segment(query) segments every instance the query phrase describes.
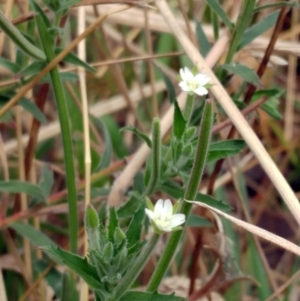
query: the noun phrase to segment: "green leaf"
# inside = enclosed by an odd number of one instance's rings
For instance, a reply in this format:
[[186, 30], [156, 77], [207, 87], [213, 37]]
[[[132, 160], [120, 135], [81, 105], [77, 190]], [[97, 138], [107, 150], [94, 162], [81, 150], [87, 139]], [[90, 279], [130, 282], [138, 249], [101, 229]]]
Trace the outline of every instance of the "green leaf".
[[210, 144], [207, 158], [207, 162], [209, 162], [221, 159], [230, 156], [232, 156], [239, 153], [242, 149], [246, 147], [246, 143], [242, 140], [224, 140], [226, 141], [221, 141], [213, 143]]
[[225, 203], [221, 200], [218, 200], [208, 195], [203, 194], [201, 193], [197, 193], [195, 200], [196, 201], [204, 203], [217, 209], [224, 211], [231, 211], [232, 209], [232, 207]]
[[[63, 60], [65, 62], [78, 66], [82, 67], [88, 71], [93, 72], [95, 72], [95, 69], [85, 62], [83, 61], [74, 54], [75, 53], [69, 52], [65, 57]], [[60, 47], [56, 47], [55, 50], [55, 55], [57, 56], [64, 50]]]
[[174, 105], [174, 117], [173, 132], [175, 137], [179, 140], [180, 140], [183, 135], [185, 131], [186, 125], [186, 121], [183, 116], [182, 112], [178, 104], [177, 100], [175, 100]]
[[251, 43], [254, 39], [260, 36], [265, 32], [275, 25], [279, 15], [279, 11], [276, 11], [261, 19], [263, 20], [259, 21], [261, 22], [256, 23], [251, 27], [247, 30], [245, 32], [242, 36], [238, 45], [237, 50], [238, 51], [240, 50]]
[[157, 67], [156, 69], [160, 74], [163, 79], [164, 82], [167, 88], [169, 98], [170, 102], [171, 103], [175, 103], [173, 102], [177, 99], [175, 90], [172, 82], [168, 76], [163, 72], [161, 68]]
[[20, 70], [20, 66], [17, 64], [6, 59], [2, 57], [0, 57], [0, 64], [1, 66], [15, 74], [17, 74]]
[[254, 10], [255, 13], [264, 9], [269, 8], [274, 8], [289, 7], [293, 7], [300, 8], [300, 4], [297, 3], [297, 1], [291, 2], [293, 1], [287, 2], [288, 1], [284, 1], [280, 2], [272, 3], [256, 7]]
[[35, 197], [39, 199], [45, 200], [46, 196], [45, 197], [44, 192], [38, 185], [30, 184], [32, 183], [16, 180], [12, 180], [8, 181], [0, 181], [0, 191], [2, 192], [15, 193], [24, 193]]
[[142, 228], [143, 223], [145, 215], [145, 202], [142, 202], [139, 207], [135, 212], [127, 230], [126, 233], [128, 244], [128, 248], [132, 247], [134, 245], [139, 241], [140, 241]]
[[234, 26], [234, 25], [229, 19], [227, 15], [223, 9], [219, 1], [215, 0], [206, 0], [207, 4], [211, 7], [212, 10], [216, 12], [216, 13], [219, 17], [230, 30], [233, 30]]
[[41, 111], [36, 105], [36, 104], [32, 102], [29, 99], [23, 98], [17, 103], [19, 104], [27, 111], [33, 115], [39, 122], [43, 124], [47, 123], [47, 120], [45, 116]]
[[[208, 195], [200, 194], [202, 193], [197, 193], [195, 200], [196, 201], [202, 202], [215, 208], [224, 211], [229, 211], [233, 208], [227, 204]], [[167, 180], [166, 182], [159, 186], [160, 190], [164, 192], [174, 198], [177, 199], [183, 198], [184, 194], [184, 189], [181, 187], [176, 183], [170, 180]]]
[[99, 220], [101, 227], [103, 226], [104, 227], [106, 222], [107, 216], [107, 206], [105, 202], [104, 201], [100, 209], [98, 214]]
[[129, 291], [122, 297], [121, 297], [120, 301], [183, 301], [186, 299], [182, 297], [178, 297], [173, 294], [171, 295], [166, 295], [158, 294], [157, 292], [153, 293], [143, 292], [133, 291]]
[[134, 190], [141, 194], [143, 194], [143, 193], [145, 189], [144, 180], [144, 176], [142, 172], [138, 171], [135, 176], [134, 179]]
[[91, 289], [101, 289], [102, 285], [99, 280], [97, 272], [95, 267], [88, 263], [87, 259], [82, 258], [77, 255], [67, 252], [57, 247], [47, 246], [40, 248], [50, 256], [57, 262], [61, 264], [62, 263], [79, 276], [86, 282]]
[[200, 53], [201, 53], [203, 57], [207, 57], [206, 56], [209, 52], [211, 48], [211, 47], [210, 43], [205, 34], [202, 28], [202, 26], [200, 22], [196, 20], [196, 32], [198, 44], [200, 49]]
[[144, 140], [147, 144], [150, 149], [152, 147], [152, 143], [150, 138], [145, 134], [135, 127], [131, 126], [125, 126], [120, 129], [120, 132], [127, 131], [125, 130], [130, 131], [131, 131], [137, 135]]
[[270, 98], [270, 99], [263, 104], [262, 104], [260, 108], [262, 109], [268, 114], [275, 119], [280, 120], [282, 120], [282, 116], [280, 112], [279, 111], [279, 103], [280, 105], [279, 99], [275, 98]]
[[[60, 72], [60, 78], [62, 82], [67, 81], [71, 82], [75, 82], [78, 81], [78, 75], [74, 73], [70, 72]], [[49, 83], [51, 82], [51, 78], [49, 74], [48, 74], [42, 78], [40, 82], [41, 83]]]
[[23, 69], [20, 73], [23, 76], [34, 76], [38, 73], [43, 69], [44, 69], [47, 64], [45, 63], [47, 62], [39, 61], [33, 61], [33, 62]]
[[280, 97], [284, 94], [284, 90], [272, 89], [268, 89], [270, 90], [264, 90], [256, 91], [251, 99], [251, 103], [265, 96], [270, 97], [267, 101], [262, 104], [260, 108], [262, 109], [268, 114], [272, 117], [278, 120], [282, 120], [282, 116], [279, 110], [279, 97]]
[[62, 13], [70, 8], [74, 5], [80, 2], [82, 0], [68, 0], [70, 1], [65, 1], [64, 3], [63, 0], [60, 4], [60, 9], [56, 12], [60, 13], [61, 11]]
[[119, 130], [119, 126], [116, 122], [112, 116], [102, 116], [101, 120], [106, 126], [110, 134], [111, 139], [114, 151], [118, 158], [123, 158], [129, 154], [127, 145], [125, 144], [122, 136]]
[[109, 166], [112, 158], [113, 152], [112, 142], [111, 139], [110, 134], [105, 124], [99, 119], [93, 116], [91, 116], [93, 121], [99, 129], [103, 132], [105, 145], [105, 149], [101, 158], [100, 164], [96, 167], [96, 171], [102, 170], [103, 169]]
[[51, 239], [41, 232], [29, 224], [21, 223], [22, 222], [17, 222], [10, 225], [10, 228], [14, 229], [17, 233], [23, 237], [27, 238], [33, 245], [38, 246], [56, 246], [56, 243], [51, 240]]
[[118, 217], [115, 208], [116, 207], [110, 207], [109, 210], [110, 214], [109, 216], [108, 233], [108, 237], [111, 242], [115, 241], [114, 240], [114, 236], [115, 230], [118, 226], [119, 228]]
[[137, 209], [140, 203], [141, 197], [141, 195], [136, 192], [130, 192], [129, 198], [128, 199], [117, 211], [118, 217], [121, 218], [127, 218], [132, 216]]
[[212, 226], [211, 222], [210, 222], [205, 218], [198, 216], [199, 215], [190, 214], [187, 220], [186, 225], [190, 227], [210, 227]]
[[34, 10], [36, 12], [40, 15], [43, 22], [46, 28], [49, 30], [52, 26], [50, 22], [45, 13], [41, 8], [34, 0], [30, 0], [30, 3]]
[[260, 81], [255, 71], [252, 69], [244, 65], [238, 63], [235, 63], [231, 64], [225, 64], [220, 66], [221, 69], [223, 69], [240, 77], [247, 82], [248, 82], [256, 86], [258, 86], [260, 85]]

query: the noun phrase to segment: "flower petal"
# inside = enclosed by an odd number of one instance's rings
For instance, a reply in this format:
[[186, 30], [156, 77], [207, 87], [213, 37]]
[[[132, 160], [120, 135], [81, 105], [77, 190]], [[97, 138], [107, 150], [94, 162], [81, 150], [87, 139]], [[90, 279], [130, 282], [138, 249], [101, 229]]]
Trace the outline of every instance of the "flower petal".
[[190, 89], [185, 81], [183, 81], [179, 83], [179, 85], [183, 91], [189, 92], [190, 90]]
[[155, 205], [154, 210], [155, 213], [159, 213], [159, 214], [161, 213], [163, 209], [164, 203], [162, 199], [159, 199]]
[[201, 96], [208, 94], [208, 90], [207, 89], [203, 87], [200, 87], [196, 89], [195, 88], [194, 93], [195, 93]]
[[183, 81], [185, 77], [185, 73], [183, 68], [181, 68], [180, 71], [180, 75], [182, 79]]
[[185, 75], [183, 79], [185, 81], [189, 81], [194, 79], [194, 75], [193, 74], [189, 69], [190, 68], [185, 67], [184, 70]]
[[145, 212], [149, 218], [149, 219], [153, 220], [154, 218], [154, 212], [146, 208], [145, 207]]
[[185, 221], [185, 215], [180, 213], [181, 214], [177, 214], [173, 215], [169, 225], [173, 228], [178, 226], [184, 223]]
[[164, 213], [165, 211], [166, 215], [170, 215], [170, 217], [173, 213], [173, 206], [170, 200], [171, 199], [166, 199], [164, 203]]
[[200, 86], [202, 86], [206, 84], [210, 81], [210, 77], [203, 73], [200, 73], [196, 75], [195, 78], [197, 82], [198, 82]]

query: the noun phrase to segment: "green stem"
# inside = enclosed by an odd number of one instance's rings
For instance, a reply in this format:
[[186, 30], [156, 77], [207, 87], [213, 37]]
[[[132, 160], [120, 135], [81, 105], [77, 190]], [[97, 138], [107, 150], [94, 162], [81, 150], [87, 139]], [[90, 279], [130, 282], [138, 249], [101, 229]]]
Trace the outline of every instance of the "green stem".
[[[69, 224], [70, 246], [71, 252], [76, 253], [77, 251], [77, 233], [78, 229], [77, 206], [77, 199], [75, 177], [75, 171], [74, 166], [72, 145], [70, 124], [69, 123], [69, 115], [64, 94], [62, 83], [57, 67], [54, 67], [50, 72], [54, 94], [56, 99], [60, 124], [62, 137], [64, 156], [64, 160], [66, 171], [66, 181], [68, 193], [69, 215]], [[38, 14], [35, 18], [46, 57], [49, 64], [55, 57], [52, 45], [49, 38], [49, 34], [44, 24], [42, 17]], [[40, 8], [35, 4], [35, 8], [40, 14]]]
[[[211, 130], [213, 121], [213, 110], [212, 105], [208, 100], [205, 105], [200, 127], [200, 133], [199, 135], [196, 153], [192, 170], [187, 187], [184, 195], [184, 199], [188, 200], [192, 200], [195, 198], [198, 188], [203, 172], [206, 160], [209, 144], [211, 134]], [[185, 224], [182, 229], [172, 233], [169, 239], [164, 252], [158, 263], [154, 272], [150, 280], [149, 285], [147, 290], [150, 292], [154, 292], [158, 287], [170, 263], [175, 252], [181, 237], [184, 229]], [[186, 215], [186, 220], [187, 220], [192, 207], [192, 203], [183, 202], [180, 212]]]
[[243, 8], [240, 13], [239, 18], [235, 26], [235, 30], [231, 41], [229, 50], [226, 59], [225, 64], [231, 63], [231, 62], [237, 50], [237, 48], [241, 38], [246, 30], [252, 18], [253, 13], [255, 6], [256, 0], [245, 0]]
[[114, 292], [114, 298], [112, 298], [112, 300], [117, 301], [128, 291], [134, 282], [137, 278], [144, 267], [153, 251], [155, 246], [157, 243], [159, 239], [160, 235], [156, 233], [154, 233], [152, 237], [148, 240], [146, 244], [137, 258], [130, 267], [120, 282], [117, 286]]
[[152, 164], [151, 175], [147, 188], [145, 192], [145, 195], [151, 195], [154, 191], [160, 179], [161, 161], [161, 141], [160, 126], [160, 122], [159, 118], [155, 118], [153, 119], [152, 130]]
[[193, 111], [194, 104], [195, 100], [195, 94], [193, 95], [188, 95], [185, 107], [183, 114], [184, 117], [187, 122], [187, 124], [189, 124]]
[[20, 49], [30, 56], [38, 60], [45, 60], [46, 58], [45, 54], [39, 49], [30, 43], [21, 33], [5, 16], [0, 10], [0, 28], [14, 41], [16, 45], [18, 45]]

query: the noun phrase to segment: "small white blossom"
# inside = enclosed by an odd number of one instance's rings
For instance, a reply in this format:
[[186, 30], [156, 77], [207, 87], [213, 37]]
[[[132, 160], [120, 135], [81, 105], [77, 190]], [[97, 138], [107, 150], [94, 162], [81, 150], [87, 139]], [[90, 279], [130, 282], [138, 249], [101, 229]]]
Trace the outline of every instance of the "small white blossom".
[[156, 230], [161, 233], [164, 232], [171, 232], [172, 230], [176, 230], [176, 227], [177, 228], [185, 222], [185, 215], [180, 213], [178, 214], [173, 214], [173, 207], [171, 202], [168, 198], [164, 201], [160, 198], [155, 205], [154, 210], [145, 209], [145, 211], [149, 218], [152, 224]]
[[204, 95], [208, 94], [208, 90], [204, 86], [210, 81], [210, 77], [203, 73], [199, 73], [195, 75], [186, 67], [182, 68], [184, 69], [180, 69], [180, 73], [182, 81], [179, 84], [182, 90], [191, 93], [195, 93], [201, 96]]

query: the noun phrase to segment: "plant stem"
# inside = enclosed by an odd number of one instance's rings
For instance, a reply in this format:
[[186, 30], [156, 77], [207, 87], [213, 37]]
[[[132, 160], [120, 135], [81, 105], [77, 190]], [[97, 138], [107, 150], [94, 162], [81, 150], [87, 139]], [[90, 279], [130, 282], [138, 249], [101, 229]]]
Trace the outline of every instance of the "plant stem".
[[[207, 101], [204, 108], [203, 115], [201, 122], [200, 129], [200, 133], [198, 139], [196, 154], [190, 178], [184, 195], [184, 199], [191, 200], [195, 198], [198, 188], [203, 172], [206, 160], [207, 153], [208, 151], [212, 125], [213, 121], [213, 111], [212, 104], [208, 101]], [[170, 263], [175, 252], [181, 237], [184, 229], [185, 224], [182, 229], [172, 233], [169, 239], [164, 252], [158, 263], [154, 272], [150, 280], [149, 285], [147, 290], [150, 292], [154, 292], [158, 287]], [[192, 207], [192, 203], [183, 202], [180, 212], [186, 215], [186, 221], [187, 219]]]
[[[50, 72], [51, 79], [55, 97], [57, 105], [60, 124], [62, 137], [64, 156], [64, 160], [66, 171], [66, 181], [68, 193], [69, 215], [68, 214], [69, 222], [70, 248], [71, 252], [76, 253], [77, 251], [77, 233], [78, 229], [77, 206], [77, 199], [75, 177], [75, 172], [73, 158], [73, 154], [71, 136], [71, 131], [69, 121], [69, 116], [61, 80], [57, 67], [54, 67]], [[46, 57], [49, 64], [55, 57], [53, 46], [50, 41], [49, 35], [42, 18], [39, 13], [35, 18]], [[40, 13], [40, 9], [35, 3], [34, 8]]]
[[117, 286], [113, 294], [114, 298], [111, 299], [114, 301], [118, 301], [130, 288], [144, 267], [153, 251], [155, 246], [159, 239], [160, 235], [156, 233], [154, 233], [143, 248], [141, 252], [137, 258], [130, 267], [124, 276], [121, 281]]
[[235, 28], [234, 32], [230, 46], [226, 59], [225, 63], [227, 64], [232, 62], [233, 57], [236, 52], [238, 46], [241, 38], [246, 30], [252, 18], [256, 0], [245, 0], [243, 8], [240, 13], [239, 18], [235, 26]]
[[160, 122], [159, 118], [155, 118], [153, 119], [152, 130], [152, 163], [151, 176], [147, 187], [145, 193], [145, 195], [151, 195], [154, 191], [160, 178], [161, 162], [161, 139], [160, 126]]
[[191, 118], [193, 112], [194, 102], [196, 97], [194, 96], [196, 95], [188, 95], [187, 100], [183, 114], [184, 117], [187, 122], [187, 126], [188, 125]]

